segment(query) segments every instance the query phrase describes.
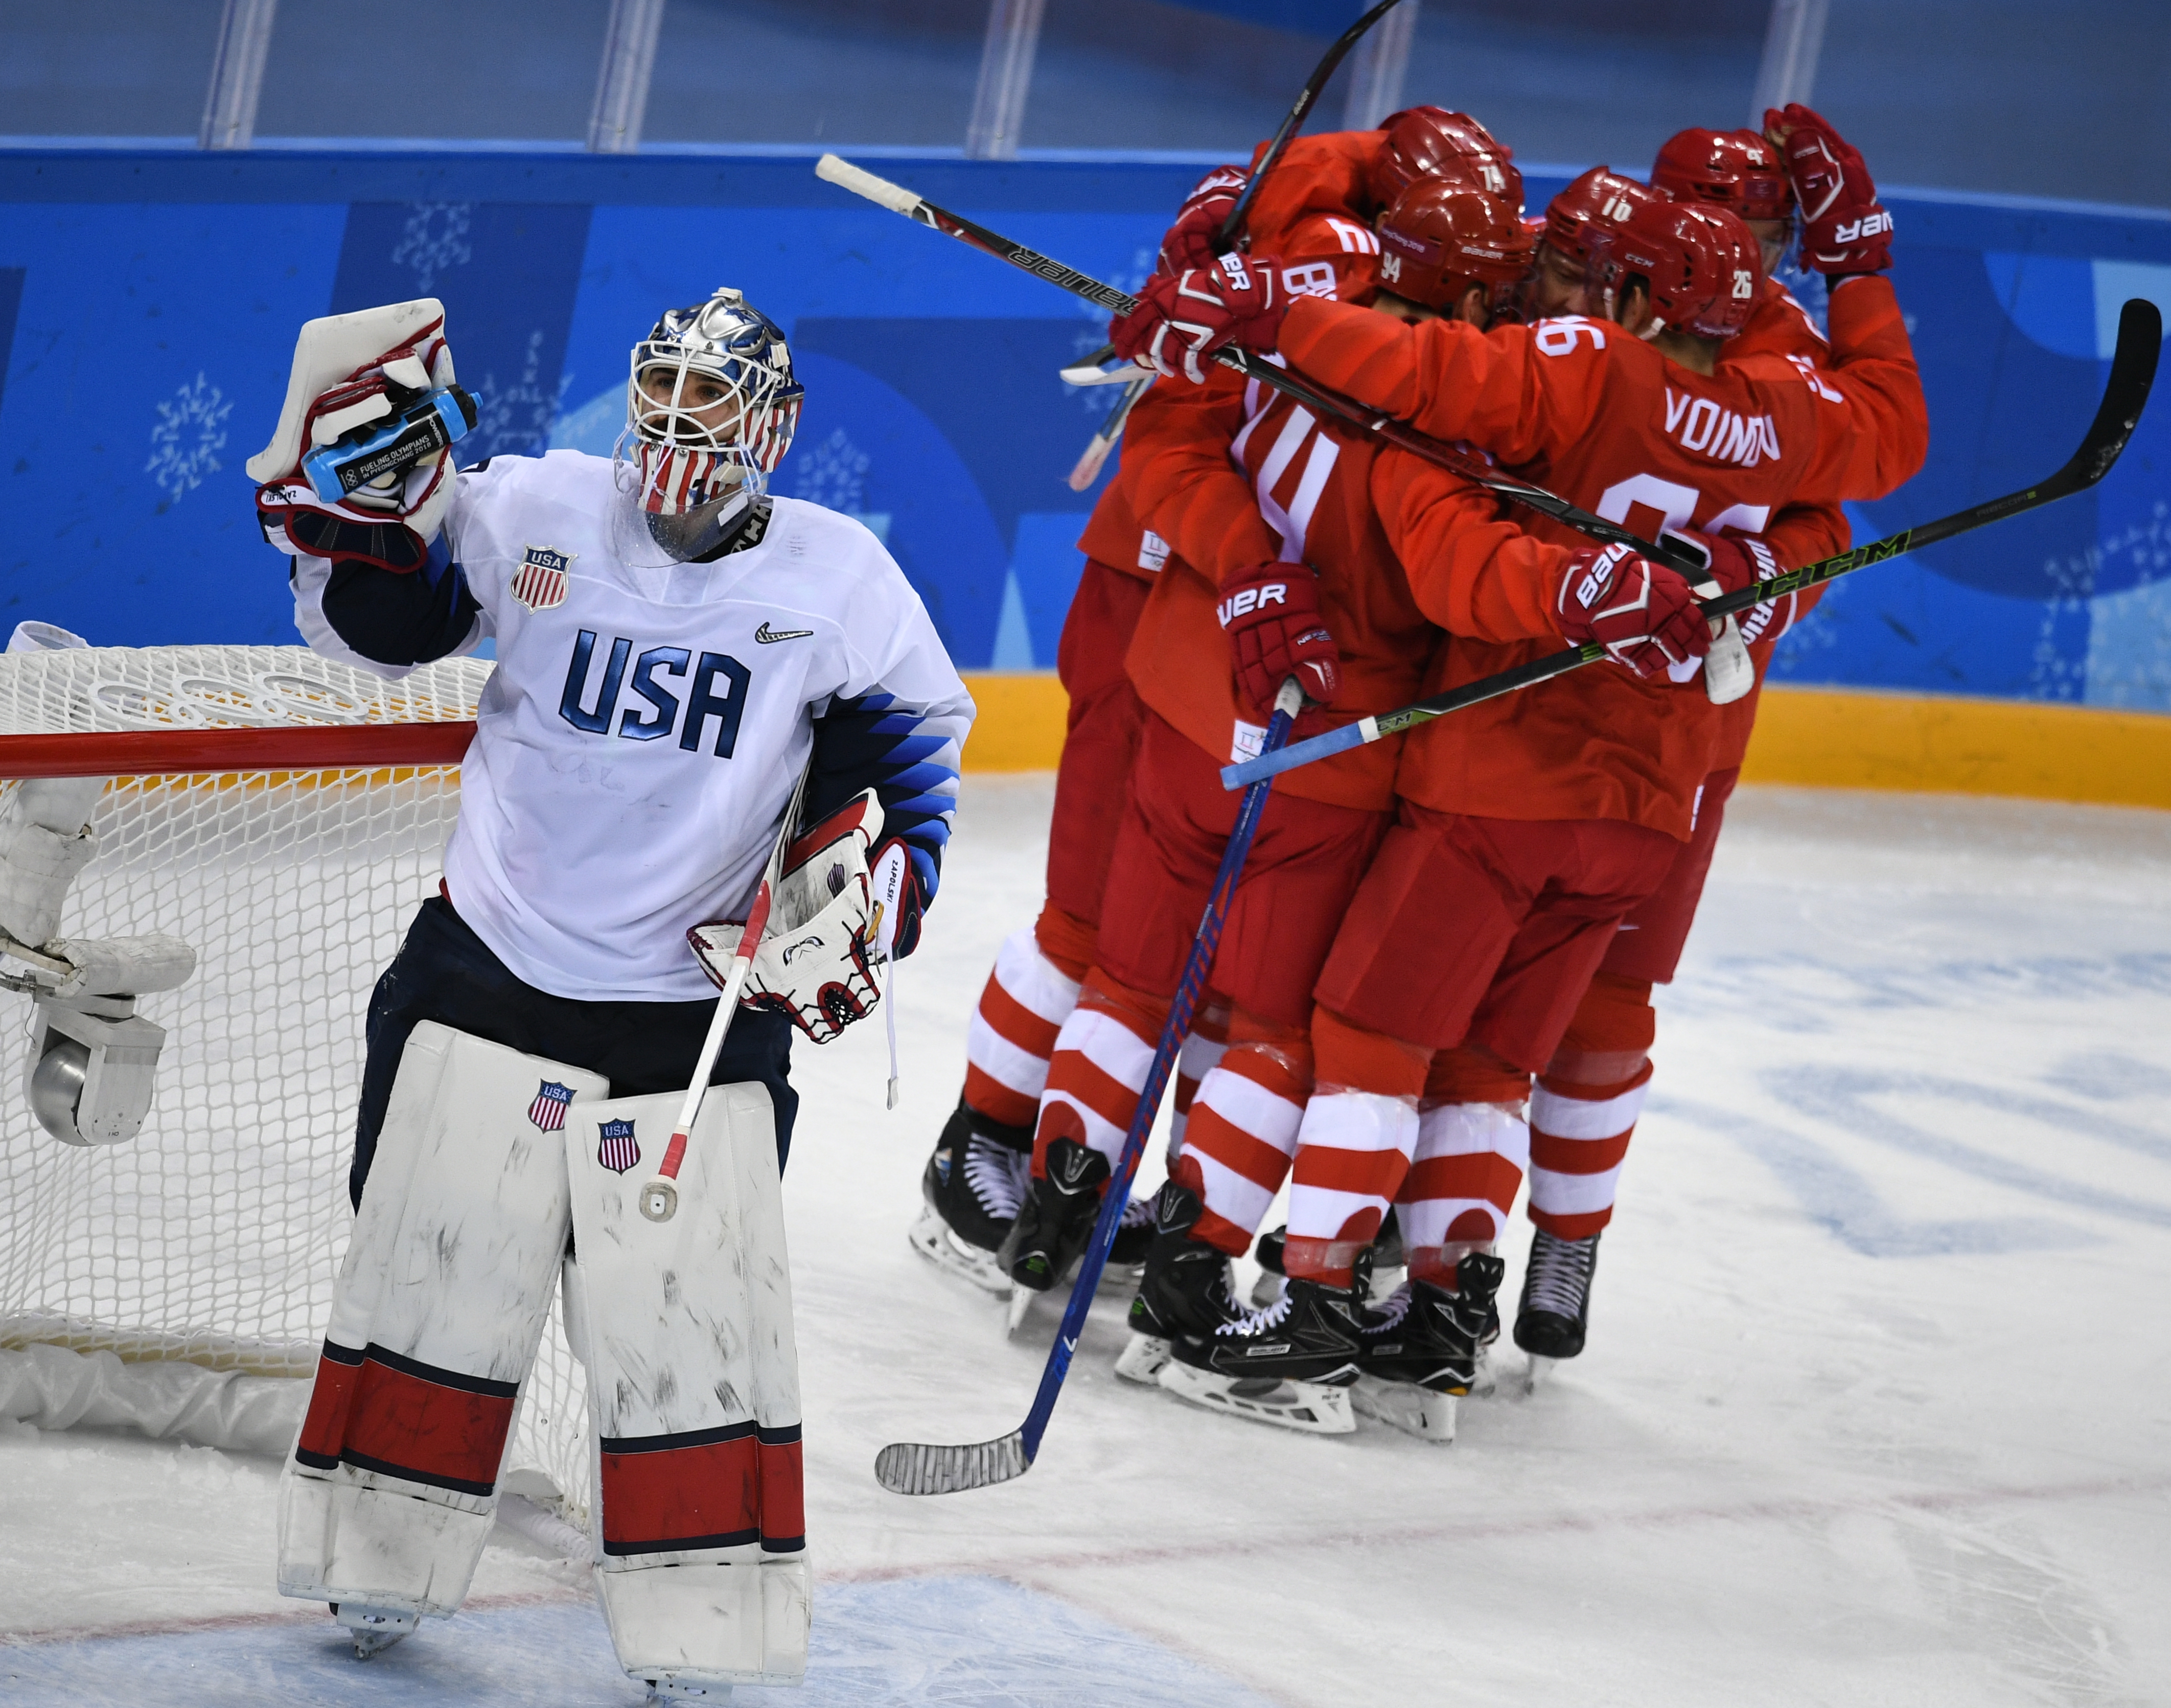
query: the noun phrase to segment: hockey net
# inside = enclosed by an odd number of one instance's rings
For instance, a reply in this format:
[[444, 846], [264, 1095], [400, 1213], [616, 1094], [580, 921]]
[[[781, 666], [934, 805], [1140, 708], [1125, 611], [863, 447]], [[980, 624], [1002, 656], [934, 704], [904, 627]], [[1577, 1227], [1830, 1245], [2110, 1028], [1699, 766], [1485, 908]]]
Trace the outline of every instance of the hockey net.
[[[47, 1345], [275, 1378], [312, 1374], [352, 1219], [346, 1192], [370, 993], [421, 902], [435, 891], [458, 800], [458, 754], [470, 721], [490, 665], [446, 660], [391, 683], [292, 646], [61, 650], [0, 656], [0, 775], [106, 775], [94, 819], [99, 850], [69, 891], [61, 934], [77, 939], [170, 932], [197, 950], [197, 972], [180, 989], [142, 998], [137, 1009], [167, 1029], [149, 1119], [132, 1143], [83, 1148], [56, 1141], [32, 1116], [22, 1079], [30, 999], [6, 993], [19, 1039], [0, 1072], [0, 1349]], [[555, 1304], [507, 1464], [543, 1473], [568, 1518], [584, 1523], [589, 1476], [584, 1373], [567, 1347]]]

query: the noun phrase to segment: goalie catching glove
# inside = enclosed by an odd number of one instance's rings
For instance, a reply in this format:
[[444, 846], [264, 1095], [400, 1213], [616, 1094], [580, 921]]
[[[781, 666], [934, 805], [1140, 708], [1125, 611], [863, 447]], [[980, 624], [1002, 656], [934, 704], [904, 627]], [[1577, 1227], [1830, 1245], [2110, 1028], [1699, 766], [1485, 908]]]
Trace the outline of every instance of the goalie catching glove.
[[244, 466], [258, 486], [257, 511], [266, 539], [287, 554], [355, 561], [404, 575], [421, 568], [453, 495], [455, 477], [451, 446], [475, 426], [474, 400], [455, 383], [441, 302], [426, 298], [306, 322], [298, 339], [287, 396], [273, 439]]
[[[905, 844], [897, 838], [880, 843], [884, 813], [871, 788], [801, 837], [788, 850], [764, 939], [755, 951], [741, 999], [746, 1006], [784, 1011], [814, 1044], [826, 1043], [876, 1009], [882, 994], [875, 973], [900, 941], [909, 947], [915, 936], [920, 898]], [[710, 980], [723, 989], [743, 932], [742, 921], [704, 923], [688, 932], [689, 940]]]

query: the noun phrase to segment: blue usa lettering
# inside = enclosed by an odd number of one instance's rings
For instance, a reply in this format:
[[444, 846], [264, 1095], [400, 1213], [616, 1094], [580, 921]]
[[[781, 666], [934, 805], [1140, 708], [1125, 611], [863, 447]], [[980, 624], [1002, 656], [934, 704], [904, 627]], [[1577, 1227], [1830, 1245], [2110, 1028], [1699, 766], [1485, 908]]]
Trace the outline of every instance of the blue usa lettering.
[[689, 752], [702, 749], [712, 718], [716, 730], [710, 751], [717, 758], [730, 758], [735, 748], [752, 673], [747, 667], [728, 655], [703, 651], [696, 659], [688, 648], [653, 646], [634, 656], [634, 641], [614, 636], [589, 701], [598, 634], [583, 629], [574, 642], [559, 715], [571, 728], [598, 736], [615, 736], [644, 742], [678, 733], [678, 747]]

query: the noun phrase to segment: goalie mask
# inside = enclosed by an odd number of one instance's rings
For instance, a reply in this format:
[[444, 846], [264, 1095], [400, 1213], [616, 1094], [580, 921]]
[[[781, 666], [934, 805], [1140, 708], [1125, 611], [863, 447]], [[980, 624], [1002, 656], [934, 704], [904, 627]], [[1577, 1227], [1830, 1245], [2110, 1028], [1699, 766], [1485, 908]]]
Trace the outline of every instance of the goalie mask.
[[728, 537], [751, 504], [760, 496], [792, 441], [803, 396], [784, 335], [774, 322], [747, 303], [738, 291], [726, 286], [699, 306], [667, 311], [631, 354], [626, 425], [614, 452], [619, 488], [631, 499], [649, 536], [670, 560], [682, 562], [699, 558]]

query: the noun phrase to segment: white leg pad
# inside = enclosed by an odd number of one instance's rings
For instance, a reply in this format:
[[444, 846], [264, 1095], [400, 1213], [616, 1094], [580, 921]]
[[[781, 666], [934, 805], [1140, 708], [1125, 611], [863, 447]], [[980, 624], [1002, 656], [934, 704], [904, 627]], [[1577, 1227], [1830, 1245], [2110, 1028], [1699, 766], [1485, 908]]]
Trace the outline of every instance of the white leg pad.
[[446, 1616], [460, 1604], [494, 1518], [499, 1474], [519, 1389], [533, 1361], [564, 1251], [569, 1215], [561, 1128], [571, 1105], [608, 1095], [603, 1078], [423, 1022], [410, 1038], [398, 1072], [346, 1260], [335, 1288], [331, 1325], [302, 1429], [281, 1478], [278, 1586], [286, 1595]]
[[798, 1683], [804, 1676], [811, 1605], [801, 1476], [801, 1413], [790, 1277], [770, 1103], [762, 1086], [742, 1084], [710, 1090], [679, 1171], [678, 1213], [663, 1223], [641, 1216], [638, 1195], [662, 1155], [682, 1101], [679, 1094], [580, 1105], [565, 1128], [578, 1281], [567, 1293], [580, 1318], [573, 1342], [586, 1348], [597, 1444], [597, 1583], [619, 1661], [633, 1679], [707, 1685]]

